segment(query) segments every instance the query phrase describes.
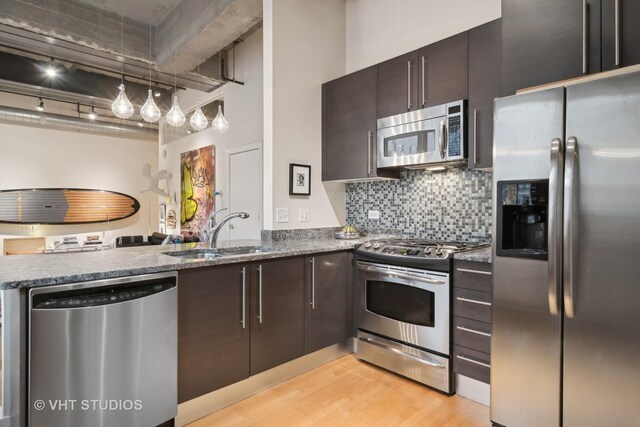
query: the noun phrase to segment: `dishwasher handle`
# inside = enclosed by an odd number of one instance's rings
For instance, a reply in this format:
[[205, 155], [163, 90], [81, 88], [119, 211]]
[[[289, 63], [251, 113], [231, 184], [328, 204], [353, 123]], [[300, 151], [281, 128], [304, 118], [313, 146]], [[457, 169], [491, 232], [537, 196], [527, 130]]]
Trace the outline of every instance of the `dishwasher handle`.
[[177, 286], [174, 281], [166, 280], [154, 281], [156, 282], [131, 283], [124, 286], [111, 286], [95, 288], [86, 288], [68, 291], [44, 293], [33, 295], [32, 306], [33, 310], [67, 309], [93, 307], [121, 303], [147, 297], [167, 291]]

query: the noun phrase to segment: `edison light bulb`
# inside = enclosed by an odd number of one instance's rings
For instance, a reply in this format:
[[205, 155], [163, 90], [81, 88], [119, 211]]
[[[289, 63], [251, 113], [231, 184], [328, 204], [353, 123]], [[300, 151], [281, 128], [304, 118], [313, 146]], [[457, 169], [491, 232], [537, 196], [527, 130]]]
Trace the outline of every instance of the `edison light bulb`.
[[116, 117], [123, 119], [127, 119], [131, 117], [135, 111], [133, 106], [127, 97], [125, 91], [125, 87], [123, 83], [119, 87], [119, 92], [118, 96], [112, 105], [112, 111]]

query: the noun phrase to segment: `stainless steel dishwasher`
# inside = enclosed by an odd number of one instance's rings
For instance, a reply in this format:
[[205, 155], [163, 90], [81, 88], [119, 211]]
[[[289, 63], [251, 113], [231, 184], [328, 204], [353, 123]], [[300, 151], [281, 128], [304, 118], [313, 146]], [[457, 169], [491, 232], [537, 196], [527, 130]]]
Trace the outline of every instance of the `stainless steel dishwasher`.
[[153, 427], [175, 417], [177, 410], [177, 273], [172, 272], [30, 289], [29, 296], [28, 390], [28, 425], [32, 427], [112, 427], [116, 426], [139, 427]]

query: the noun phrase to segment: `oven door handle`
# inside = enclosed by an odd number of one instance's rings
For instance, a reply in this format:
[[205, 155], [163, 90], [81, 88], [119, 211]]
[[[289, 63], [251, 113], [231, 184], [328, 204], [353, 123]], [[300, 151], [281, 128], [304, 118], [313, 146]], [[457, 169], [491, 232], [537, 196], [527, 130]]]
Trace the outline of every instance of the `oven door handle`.
[[358, 266], [358, 269], [362, 271], [381, 273], [401, 278], [413, 280], [431, 284], [436, 285], [446, 285], [445, 281], [422, 277], [408, 273], [401, 272], [388, 269], [377, 268], [373, 266]]
[[372, 345], [388, 350], [397, 354], [403, 357], [410, 359], [419, 363], [427, 365], [433, 367], [443, 369], [447, 367], [442, 364], [437, 363], [426, 360], [414, 355], [405, 352], [396, 348], [391, 347], [367, 337], [359, 337], [359, 340]]

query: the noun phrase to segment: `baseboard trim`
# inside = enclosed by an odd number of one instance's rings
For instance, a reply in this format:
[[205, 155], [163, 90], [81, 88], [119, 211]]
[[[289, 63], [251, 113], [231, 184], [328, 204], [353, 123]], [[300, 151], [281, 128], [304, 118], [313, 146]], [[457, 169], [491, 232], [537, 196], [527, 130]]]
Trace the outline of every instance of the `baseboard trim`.
[[178, 412], [175, 422], [176, 427], [183, 426], [206, 416], [218, 410], [238, 402], [246, 398], [266, 390], [299, 375], [354, 352], [354, 340], [351, 338], [342, 343], [334, 345], [304, 356], [241, 381], [178, 405]]
[[456, 394], [460, 396], [484, 405], [486, 406], [490, 406], [490, 385], [485, 383], [462, 375], [456, 374]]

